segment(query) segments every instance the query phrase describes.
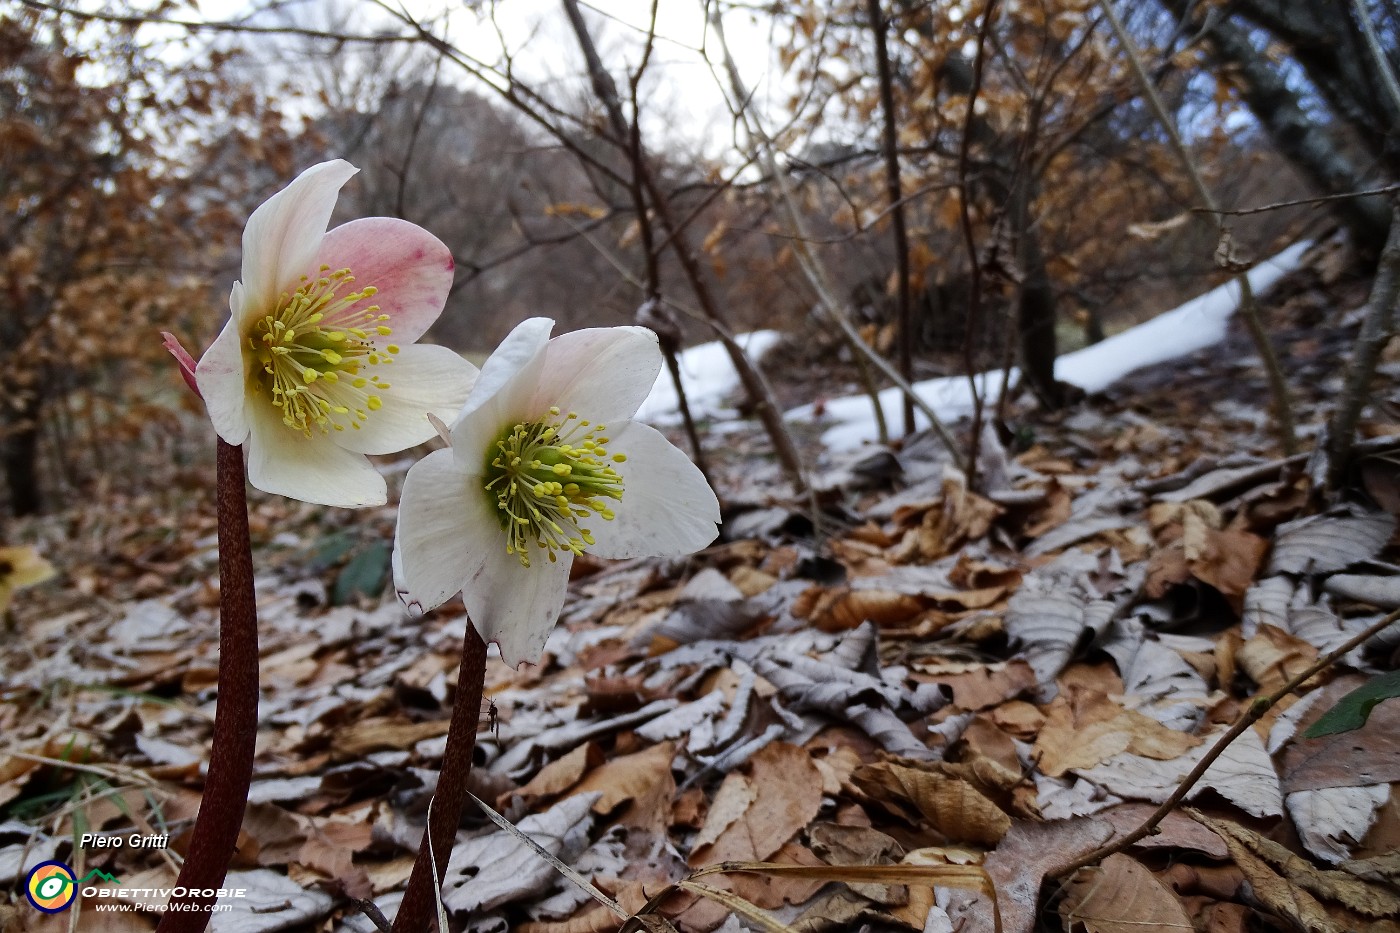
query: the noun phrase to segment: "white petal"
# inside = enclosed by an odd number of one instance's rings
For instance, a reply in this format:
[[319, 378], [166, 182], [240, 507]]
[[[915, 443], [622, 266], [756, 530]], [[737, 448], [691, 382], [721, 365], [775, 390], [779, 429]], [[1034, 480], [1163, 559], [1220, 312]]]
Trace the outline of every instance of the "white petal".
[[246, 385], [241, 354], [241, 338], [236, 318], [232, 316], [223, 329], [201, 358], [196, 368], [196, 381], [217, 434], [226, 442], [235, 446], [242, 445], [250, 433], [246, 411]]
[[649, 329], [640, 327], [609, 327], [585, 329], [561, 335], [550, 340], [546, 349], [546, 360], [535, 398], [536, 406], [544, 408], [555, 405], [594, 421], [608, 423], [632, 418], [653, 387], [663, 362], [657, 335]]
[[537, 552], [530, 567], [523, 567], [515, 555], [505, 553], [503, 533], [496, 539], [496, 546], [485, 549], [485, 562], [462, 589], [463, 599], [473, 624], [486, 642], [497, 641], [504, 660], [514, 668], [523, 662], [534, 663], [538, 661], [547, 637], [556, 624], [564, 602], [573, 555], [564, 552], [554, 564]]
[[304, 171], [284, 189], [259, 206], [249, 218], [242, 239], [242, 283], [247, 292], [243, 311], [245, 315], [270, 313], [283, 290], [293, 291], [301, 275], [314, 271], [313, 263], [331, 217], [340, 189], [358, 170], [342, 159], [317, 164]]
[[[553, 322], [546, 318], [531, 318], [517, 325], [485, 362], [475, 385], [457, 419], [462, 419], [513, 383], [520, 382], [517, 378], [523, 371], [528, 370], [529, 389], [533, 393]], [[454, 446], [458, 444], [454, 433]]]
[[411, 468], [406, 476], [399, 506], [395, 553], [400, 569], [400, 580], [408, 600], [418, 604], [424, 611], [436, 608], [461, 590], [467, 581], [478, 574], [491, 548], [504, 549], [504, 537], [486, 494], [480, 488], [481, 477], [468, 477], [455, 465], [452, 450], [443, 449], [430, 453]]
[[359, 507], [381, 505], [388, 501], [385, 480], [363, 455], [337, 447], [330, 437], [315, 432], [310, 439], [283, 424], [280, 414], [266, 399], [254, 398], [246, 408], [250, 429], [248, 441], [248, 479], [253, 486], [264, 491], [308, 502], [340, 507]]
[[612, 505], [616, 515], [612, 522], [592, 517], [587, 522], [598, 543], [587, 548], [588, 553], [605, 558], [628, 558], [646, 556], [680, 556], [703, 548], [715, 539], [720, 516], [717, 498], [694, 463], [655, 429], [638, 422], [628, 422], [610, 430], [609, 453], [625, 453], [627, 461], [614, 465], [623, 478], [624, 489], [621, 501]]
[[343, 448], [367, 454], [387, 454], [407, 449], [434, 437], [435, 430], [426, 415], [430, 412], [445, 422], [454, 417], [461, 408], [478, 376], [476, 367], [448, 348], [434, 345], [405, 345], [387, 369], [380, 367], [379, 374], [391, 385], [389, 389], [379, 393], [383, 407], [371, 413], [360, 429], [335, 432], [336, 443]]

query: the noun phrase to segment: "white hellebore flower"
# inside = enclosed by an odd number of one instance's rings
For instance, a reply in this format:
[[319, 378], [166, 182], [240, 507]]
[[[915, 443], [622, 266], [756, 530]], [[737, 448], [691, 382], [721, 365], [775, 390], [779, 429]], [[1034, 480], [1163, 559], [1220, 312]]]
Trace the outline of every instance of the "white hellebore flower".
[[620, 327], [580, 330], [549, 339], [553, 321], [537, 317], [519, 324], [485, 363], [479, 379], [448, 436], [450, 448], [433, 452], [410, 468], [402, 492], [394, 557], [403, 599], [427, 611], [461, 591], [474, 626], [485, 641], [496, 641], [507, 663], [536, 662], [562, 608], [574, 556], [586, 552], [604, 558], [685, 555], [713, 541], [720, 516], [716, 497], [693, 462], [652, 427], [632, 420], [663, 364], [656, 334], [642, 327]]
[[259, 489], [314, 503], [350, 507], [380, 505], [386, 501], [386, 482], [364, 455], [393, 453], [421, 443], [435, 434], [428, 415], [449, 416], [460, 408], [476, 378], [477, 369], [448, 348], [413, 344], [440, 315], [453, 280], [453, 260], [447, 247], [425, 230], [407, 221], [380, 217], [355, 220], [326, 232], [339, 190], [358, 169], [338, 159], [311, 167], [253, 212], [243, 233], [242, 276], [230, 292], [231, 319], [197, 365], [194, 375], [218, 435], [231, 445], [246, 445], [249, 482]]

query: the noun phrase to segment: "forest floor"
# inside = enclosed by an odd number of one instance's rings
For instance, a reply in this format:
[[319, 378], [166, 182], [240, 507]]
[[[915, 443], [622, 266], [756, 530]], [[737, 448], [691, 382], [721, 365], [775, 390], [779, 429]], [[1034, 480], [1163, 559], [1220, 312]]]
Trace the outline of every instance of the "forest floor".
[[[1400, 624], [1395, 624], [1270, 708], [1231, 743], [1154, 833], [1078, 873], [1065, 866], [1141, 825], [1242, 713], [1400, 602], [1396, 517], [1400, 512], [1400, 363], [1387, 357], [1362, 428], [1371, 444], [1342, 500], [1324, 509], [1311, 494], [1303, 458], [1280, 458], [1259, 360], [1237, 322], [1223, 345], [1137, 374], [1050, 417], [1011, 407], [1004, 446], [987, 433], [974, 492], [931, 437], [821, 460], [815, 499], [788, 497], [761, 435], [750, 422], [715, 427], [706, 439], [727, 522], [722, 540], [685, 561], [577, 562], [568, 602], [541, 664], [518, 672], [490, 661], [473, 790], [630, 914], [670, 888], [655, 910], [683, 933], [764, 928], [732, 896], [794, 930], [940, 931], [1029, 930], [1396, 931], [1400, 904], [1400, 699], [1378, 704], [1361, 730], [1309, 740], [1301, 732], [1369, 674], [1398, 666]], [[48, 858], [113, 876], [99, 887], [169, 887], [197, 807], [214, 706], [218, 600], [213, 509], [199, 471], [159, 494], [106, 493], [17, 528], [60, 570], [57, 580], [18, 594], [0, 653], [0, 930], [151, 931], [156, 905], [104, 913], [86, 896], [65, 914], [43, 915], [24, 901], [24, 872]], [[218, 931], [374, 930], [350, 899], [372, 897], [391, 918], [412, 864], [442, 753], [466, 618], [459, 602], [411, 619], [384, 586], [394, 509], [346, 513], [255, 494], [252, 513], [260, 614], [261, 720], [252, 796], [230, 884], [248, 890], [211, 924]], [[455, 930], [560, 933], [617, 930], [622, 920], [476, 811], [464, 822], [441, 896]], [[1260, 302], [1285, 366], [1306, 445], [1335, 404], [1368, 284], [1322, 248]], [[719, 871], [679, 887], [693, 872], [735, 860], [813, 866], [921, 866], [954, 886]], [[809, 401], [845, 378], [840, 370], [782, 367], [782, 394]], [[394, 488], [409, 461], [384, 466]]]

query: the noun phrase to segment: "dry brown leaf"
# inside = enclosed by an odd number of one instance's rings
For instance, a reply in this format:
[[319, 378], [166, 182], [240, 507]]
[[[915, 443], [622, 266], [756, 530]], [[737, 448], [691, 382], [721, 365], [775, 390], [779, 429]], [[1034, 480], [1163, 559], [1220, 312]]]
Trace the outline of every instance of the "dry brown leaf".
[[[828, 882], [824, 879], [787, 876], [773, 873], [755, 873], [743, 872], [723, 876], [722, 886], [760, 908], [777, 909], [785, 905], [800, 904], [809, 900]], [[787, 865], [813, 867], [825, 865], [810, 849], [794, 842], [787, 842], [773, 855], [771, 861]]]
[[[1112, 827], [1091, 818], [1077, 818], [1044, 823], [1017, 820], [986, 858], [984, 867], [996, 889], [1003, 933], [1031, 933], [1040, 915], [1040, 892], [1044, 878], [1105, 843], [1112, 835]], [[989, 898], [955, 890], [949, 910], [960, 933], [992, 933], [994, 928], [992, 904]], [[961, 917], [965, 921], [960, 928], [956, 924]]]
[[1101, 865], [1080, 870], [1070, 880], [1066, 897], [1059, 906], [1060, 915], [1067, 924], [1082, 924], [1087, 933], [1141, 933], [1142, 929], [1192, 931], [1194, 927], [1179, 898], [1138, 861], [1124, 854], [1114, 854], [1107, 857]]
[[590, 771], [602, 764], [605, 756], [600, 745], [591, 741], [580, 745], [565, 755], [544, 766], [528, 783], [516, 790], [508, 791], [498, 797], [496, 804], [498, 808], [506, 807], [511, 797], [517, 797], [531, 810], [537, 802], [551, 800], [572, 788]]
[[851, 630], [868, 621], [880, 626], [901, 625], [909, 622], [926, 609], [924, 601], [917, 597], [899, 592], [875, 589], [854, 590], [848, 587], [837, 587], [813, 593], [810, 588], [793, 607], [793, 614], [799, 618], [807, 618], [818, 630], [836, 632]]
[[1344, 933], [1341, 927], [1335, 924], [1321, 904], [1311, 894], [1280, 876], [1262, 859], [1258, 857], [1236, 835], [1224, 821], [1217, 821], [1188, 809], [1189, 814], [1217, 832], [1225, 842], [1235, 863], [1249, 882], [1253, 899], [1274, 913], [1292, 920], [1310, 933]]
[[1289, 793], [1304, 790], [1392, 783], [1400, 780], [1400, 702], [1392, 700], [1378, 704], [1372, 711], [1365, 726], [1358, 730], [1315, 739], [1295, 739], [1284, 751], [1282, 769], [1284, 790]]
[[1338, 903], [1365, 916], [1376, 918], [1400, 918], [1400, 895], [1379, 884], [1370, 882], [1343, 871], [1318, 869], [1283, 846], [1244, 827], [1224, 820], [1215, 820], [1189, 808], [1187, 814], [1220, 835], [1238, 861], [1237, 845], [1244, 847], [1279, 872], [1286, 880], [1315, 895]]
[[339, 760], [357, 760], [377, 751], [410, 749], [420, 741], [447, 734], [450, 720], [432, 720], [416, 723], [397, 717], [382, 717], [363, 720], [333, 731], [331, 735], [333, 753]]
[[1315, 647], [1272, 625], [1261, 625], [1257, 634], [1243, 643], [1235, 656], [1239, 666], [1257, 685], [1262, 693], [1272, 693], [1294, 677], [1309, 668], [1317, 660], [1318, 652]]
[[[733, 772], [726, 777], [689, 859], [691, 866], [700, 867], [728, 860], [760, 861], [768, 858], [816, 817], [821, 805], [821, 775], [807, 751], [787, 743], [773, 742], [756, 753], [749, 761], [750, 778]], [[726, 794], [726, 789], [736, 777], [745, 783], [740, 789]], [[711, 827], [722, 822], [723, 826], [715, 833]]]
[[968, 490], [965, 478], [959, 473], [950, 471], [944, 475], [942, 499], [924, 515], [917, 534], [917, 557], [926, 563], [955, 552], [962, 543], [983, 538], [993, 523], [1004, 511], [999, 505]]
[[918, 682], [943, 684], [953, 691], [953, 705], [963, 710], [976, 711], [1000, 705], [1036, 685], [1036, 678], [1029, 664], [1018, 660], [1007, 663], [979, 664], [972, 665], [941, 662], [917, 662], [913, 665]]
[[663, 835], [671, 821], [671, 806], [676, 787], [670, 766], [676, 749], [672, 742], [663, 742], [639, 752], [610, 760], [593, 770], [572, 793], [599, 791], [601, 795], [594, 807], [594, 813], [609, 814], [624, 802], [630, 802], [628, 807], [618, 815], [618, 822], [626, 826], [647, 829]]
[[1063, 776], [1068, 770], [1093, 767], [1113, 756], [1125, 752], [1158, 760], [1172, 760], [1202, 742], [1200, 738], [1170, 729], [1140, 713], [1126, 709], [1105, 694], [1080, 688], [1063, 691], [1046, 709], [1046, 722], [1036, 740], [1035, 749], [1042, 773], [1054, 777]]
[[[903, 856], [904, 848], [897, 840], [871, 827], [849, 826], [832, 823], [817, 823], [809, 828], [808, 835], [813, 851], [829, 865], [844, 866], [892, 864]], [[851, 890], [877, 903], [889, 906], [907, 902], [907, 891], [882, 884], [855, 883], [850, 885]]]
[[864, 766], [852, 775], [852, 784], [884, 807], [911, 820], [920, 818], [951, 841], [994, 846], [1011, 826], [1011, 819], [1000, 807], [968, 780], [941, 773], [937, 770], [886, 761]]
[[[1189, 849], [1219, 860], [1227, 859], [1229, 853], [1223, 841], [1215, 834], [1199, 823], [1174, 810], [1158, 823], [1157, 831], [1134, 843], [1134, 847], [1141, 849]], [[1112, 825], [1117, 836], [1126, 835], [1141, 826], [1158, 809], [1151, 805], [1136, 803], [1124, 803], [1095, 813], [1094, 817]]]

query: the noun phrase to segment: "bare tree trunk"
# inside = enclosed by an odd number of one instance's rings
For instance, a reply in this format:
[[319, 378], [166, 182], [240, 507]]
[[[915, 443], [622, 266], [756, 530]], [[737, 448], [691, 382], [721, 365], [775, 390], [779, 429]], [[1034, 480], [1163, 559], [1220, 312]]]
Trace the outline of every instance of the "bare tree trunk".
[[1340, 488], [1345, 478], [1355, 440], [1354, 433], [1361, 412], [1369, 399], [1370, 386], [1381, 353], [1395, 333], [1396, 306], [1400, 299], [1400, 205], [1393, 212], [1389, 236], [1381, 256], [1355, 352], [1348, 371], [1344, 391], [1328, 427], [1328, 451], [1327, 488], [1334, 491]]
[[[1250, 110], [1265, 128], [1278, 151], [1324, 194], [1342, 194], [1366, 189], [1366, 180], [1327, 130], [1303, 110], [1297, 93], [1291, 89], [1279, 71], [1257, 50], [1242, 27], [1225, 19], [1210, 23], [1205, 34], [1219, 66], [1229, 68]], [[1344, 199], [1332, 203], [1340, 221], [1346, 225], [1358, 247], [1369, 252], [1385, 238], [1390, 216], [1382, 197]], [[1169, 10], [1180, 17], [1188, 14], [1187, 0], [1164, 0]]]
[[1320, 3], [1315, 0], [1238, 0], [1230, 9], [1260, 25], [1291, 46], [1292, 55], [1337, 117], [1349, 124], [1372, 157], [1382, 162], [1393, 177], [1400, 172], [1400, 143], [1395, 134], [1400, 116], [1385, 96], [1383, 82], [1375, 68], [1347, 3]]
[[38, 472], [39, 425], [40, 407], [36, 398], [26, 392], [25, 400], [14, 414], [11, 428], [0, 443], [3, 447], [2, 462], [9, 493], [12, 514], [16, 516], [32, 515], [40, 511], [42, 503]]
[[[912, 351], [913, 333], [910, 286], [909, 250], [897, 147], [897, 119], [893, 94], [891, 67], [886, 39], [887, 23], [881, 8], [881, 0], [867, 0], [867, 13], [874, 40], [883, 116], [882, 147], [885, 164], [887, 198], [890, 205], [897, 274], [897, 312], [900, 374], [907, 383], [913, 383]], [[913, 398], [906, 393], [903, 397], [904, 434], [912, 434], [915, 426]]]
[[[1021, 277], [1016, 310], [1016, 344], [1024, 378], [1042, 406], [1053, 410], [1063, 404], [1063, 394], [1054, 379], [1054, 362], [1058, 351], [1056, 329], [1057, 303], [1041, 245], [1031, 219], [1038, 183], [1027, 177], [1027, 170], [996, 154], [1014, 150], [984, 118], [974, 115], [969, 126], [970, 139], [984, 154], [982, 183], [988, 195], [1006, 211], [1016, 245], [1016, 260]], [[967, 94], [972, 86], [971, 66], [959, 56], [951, 56], [944, 65], [943, 75], [949, 92]]]

